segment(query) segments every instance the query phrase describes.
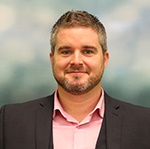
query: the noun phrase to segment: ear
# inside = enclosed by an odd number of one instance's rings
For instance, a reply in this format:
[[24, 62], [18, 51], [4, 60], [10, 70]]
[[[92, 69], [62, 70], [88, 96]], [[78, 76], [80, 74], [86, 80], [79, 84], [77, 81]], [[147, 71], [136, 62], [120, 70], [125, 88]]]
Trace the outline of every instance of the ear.
[[104, 68], [106, 68], [108, 64], [109, 58], [110, 56], [108, 51], [106, 51], [104, 55]]
[[49, 55], [51, 64], [53, 63], [53, 55], [51, 51]]

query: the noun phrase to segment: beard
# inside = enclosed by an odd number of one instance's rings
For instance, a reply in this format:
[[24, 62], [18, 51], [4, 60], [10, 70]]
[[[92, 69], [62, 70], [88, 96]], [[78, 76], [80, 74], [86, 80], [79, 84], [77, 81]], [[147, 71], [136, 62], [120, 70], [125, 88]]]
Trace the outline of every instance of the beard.
[[[88, 92], [101, 82], [102, 76], [103, 76], [104, 68], [100, 68], [100, 70], [97, 75], [96, 73], [95, 76], [89, 76], [86, 81], [82, 82], [79, 83], [79, 80], [82, 80], [82, 76], [78, 76], [76, 75], [72, 76], [72, 77], [71, 81], [69, 78], [65, 77], [60, 77], [60, 76], [55, 73], [57, 72], [53, 72], [54, 74], [54, 76], [58, 84], [65, 90], [71, 94], [76, 95], [80, 95]], [[88, 75], [90, 74], [88, 73], [87, 73]]]

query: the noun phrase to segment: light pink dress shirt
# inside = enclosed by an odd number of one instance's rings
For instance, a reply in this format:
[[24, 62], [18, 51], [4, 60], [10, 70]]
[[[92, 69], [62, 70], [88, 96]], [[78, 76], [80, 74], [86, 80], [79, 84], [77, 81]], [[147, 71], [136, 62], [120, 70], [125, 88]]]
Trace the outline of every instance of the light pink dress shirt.
[[61, 105], [57, 96], [57, 92], [55, 93], [54, 102], [54, 107], [53, 126], [53, 133], [54, 149], [95, 149], [96, 144], [97, 140], [101, 127], [104, 115], [104, 92], [102, 88], [102, 93], [99, 101], [95, 108], [82, 122], [78, 123], [78, 121], [64, 111]]

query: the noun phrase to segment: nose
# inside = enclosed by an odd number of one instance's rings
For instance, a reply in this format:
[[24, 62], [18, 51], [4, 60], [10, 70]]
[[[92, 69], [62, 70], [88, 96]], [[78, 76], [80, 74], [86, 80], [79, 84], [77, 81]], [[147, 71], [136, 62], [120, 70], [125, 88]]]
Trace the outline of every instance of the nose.
[[75, 51], [72, 56], [71, 63], [73, 65], [82, 65], [83, 64], [82, 55], [80, 52], [81, 51]]

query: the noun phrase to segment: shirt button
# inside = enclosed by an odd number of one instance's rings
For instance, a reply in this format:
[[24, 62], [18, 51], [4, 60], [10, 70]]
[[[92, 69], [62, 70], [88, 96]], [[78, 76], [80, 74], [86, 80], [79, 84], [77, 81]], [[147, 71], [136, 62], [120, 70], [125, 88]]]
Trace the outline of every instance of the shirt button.
[[76, 126], [77, 129], [81, 129], [80, 128], [79, 124], [78, 126]]

